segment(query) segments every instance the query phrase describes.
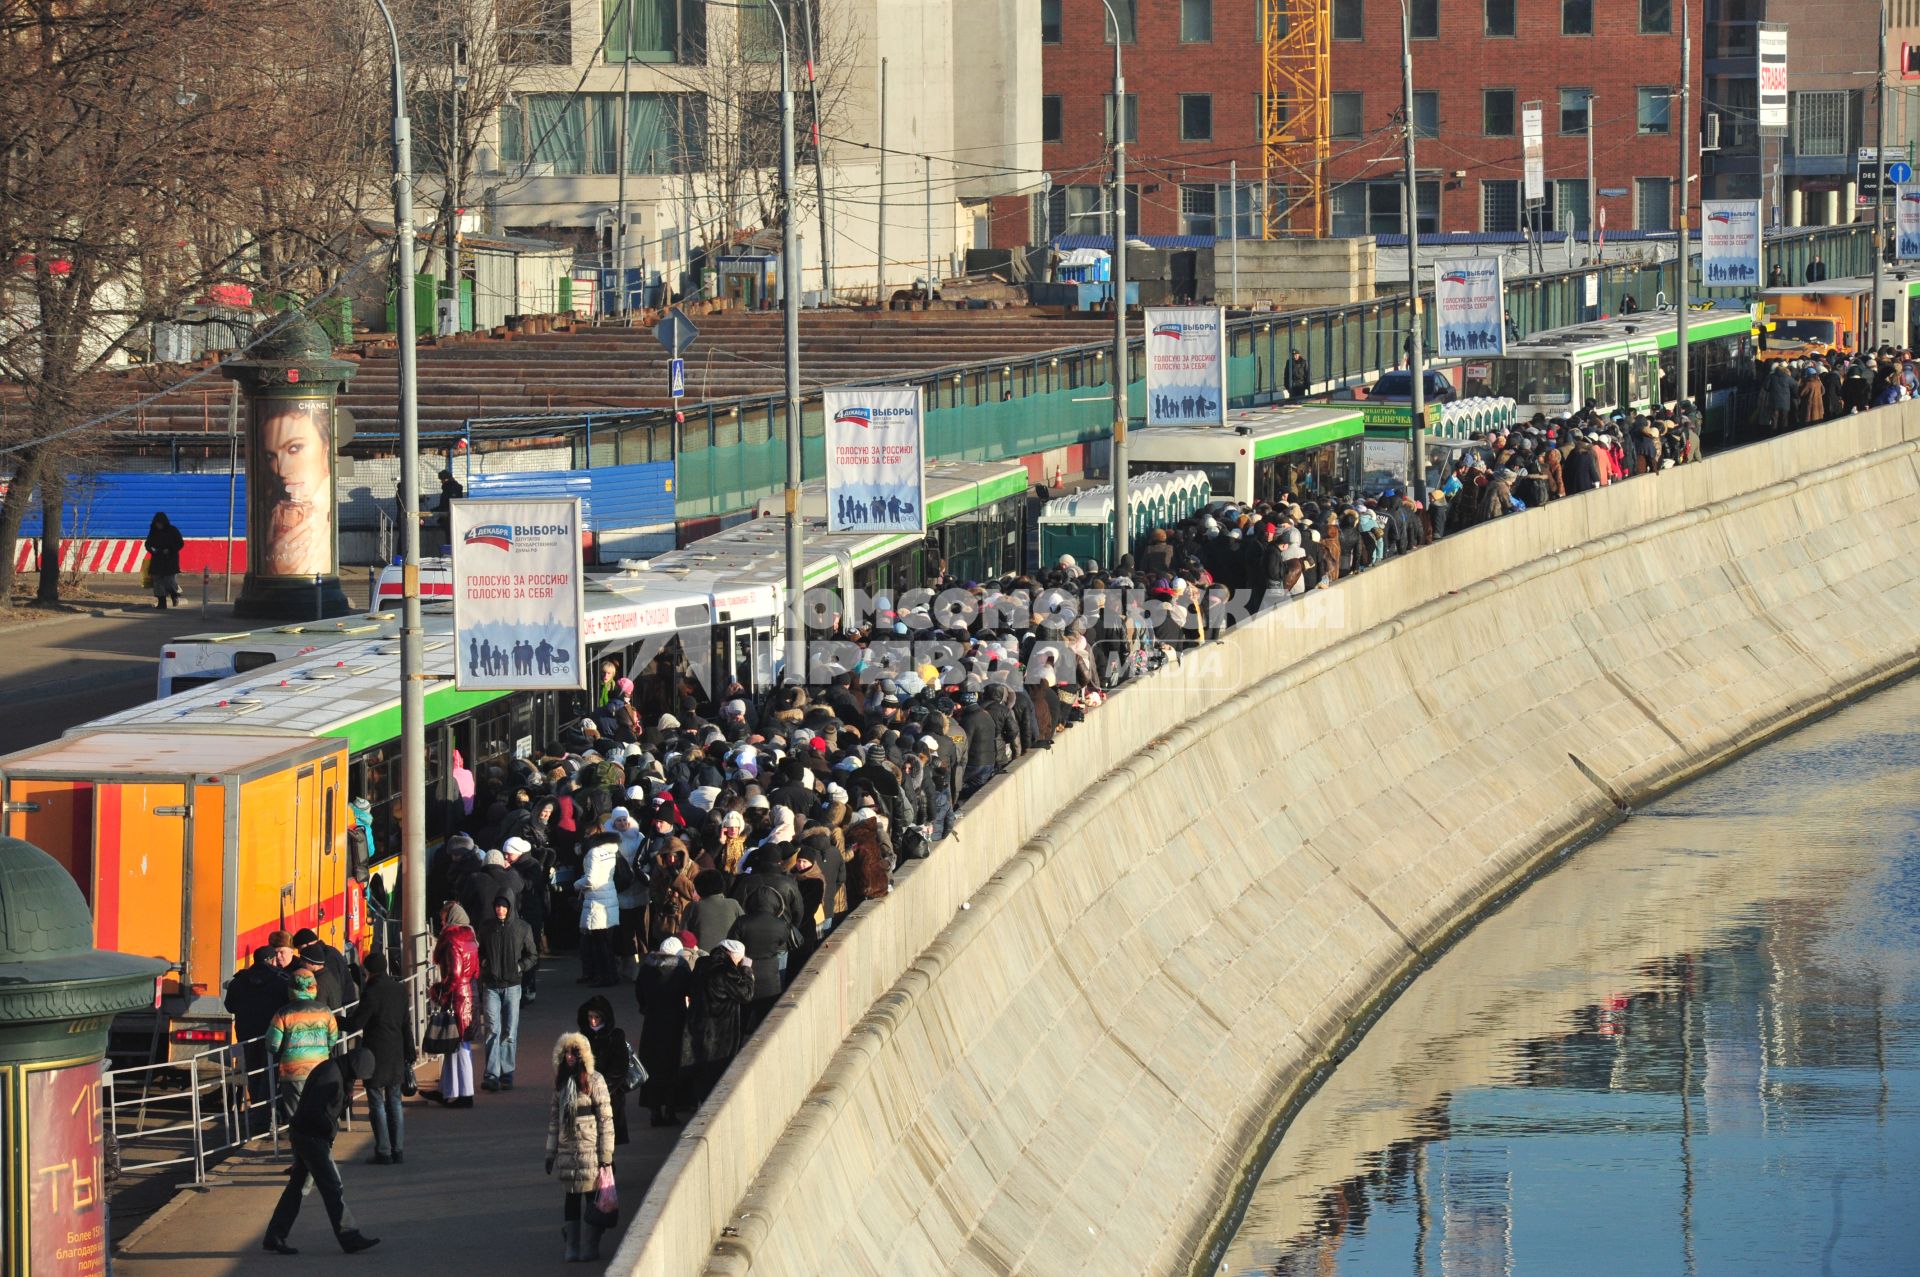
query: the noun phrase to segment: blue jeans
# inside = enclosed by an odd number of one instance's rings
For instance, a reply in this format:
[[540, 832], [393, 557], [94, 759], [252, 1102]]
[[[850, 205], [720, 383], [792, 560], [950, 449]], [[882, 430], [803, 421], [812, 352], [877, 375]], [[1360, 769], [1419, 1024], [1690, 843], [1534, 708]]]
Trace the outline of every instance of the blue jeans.
[[482, 987], [482, 1010], [485, 1026], [485, 1080], [492, 1081], [512, 1077], [515, 1069], [520, 1006], [522, 991], [518, 984], [506, 988]]
[[388, 1087], [365, 1087], [371, 1125], [377, 1153], [385, 1155], [403, 1151], [404, 1139], [404, 1125], [402, 1105], [402, 1086], [396, 1085]]

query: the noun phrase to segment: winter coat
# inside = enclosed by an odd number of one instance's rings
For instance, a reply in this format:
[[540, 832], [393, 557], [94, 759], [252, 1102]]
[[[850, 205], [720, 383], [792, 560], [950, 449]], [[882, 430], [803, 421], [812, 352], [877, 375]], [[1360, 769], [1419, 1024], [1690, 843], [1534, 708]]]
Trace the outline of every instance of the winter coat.
[[580, 928], [584, 931], [610, 929], [619, 926], [621, 914], [614, 878], [614, 866], [618, 854], [617, 843], [606, 841], [595, 847], [585, 858], [582, 875], [576, 888], [581, 896]]
[[[616, 1025], [611, 1005], [605, 997], [595, 994], [578, 1009], [577, 1018], [580, 1032], [588, 1041], [600, 1066], [599, 1071], [607, 1083], [613, 1109], [617, 1146], [629, 1142], [625, 1110], [625, 1098], [628, 1091], [629, 1045], [625, 1031]], [[598, 1010], [603, 1021], [597, 1030], [588, 1027], [589, 1010]]]
[[663, 1107], [676, 1099], [676, 1081], [683, 1054], [687, 1020], [687, 1001], [693, 986], [693, 966], [679, 955], [649, 954], [641, 963], [635, 985], [636, 1002], [643, 1018], [636, 1050], [650, 1077], [642, 1093], [642, 1102], [651, 1107]]
[[847, 892], [850, 905], [856, 907], [861, 901], [883, 897], [890, 892], [890, 857], [883, 846], [877, 822], [870, 819], [851, 824], [847, 832], [847, 841], [851, 854], [850, 873]]
[[150, 556], [149, 569], [154, 577], [174, 576], [180, 573], [180, 557], [184, 544], [183, 534], [175, 527], [171, 525], [153, 531], [145, 541], [145, 548]]
[[505, 920], [498, 920], [491, 909], [476, 929], [479, 961], [479, 978], [483, 987], [495, 989], [518, 987], [526, 973], [538, 964], [538, 948], [531, 928], [518, 917], [513, 896], [503, 895], [496, 899], [508, 901], [508, 914]]
[[360, 1000], [346, 1020], [347, 1031], [361, 1033], [360, 1044], [373, 1053], [375, 1064], [372, 1076], [364, 1080], [369, 1087], [384, 1088], [402, 1085], [405, 1074], [405, 1066], [417, 1058], [416, 1047], [409, 1029], [409, 1010], [405, 987], [399, 981], [387, 976], [378, 976], [369, 980]]
[[1566, 494], [1578, 494], [1597, 488], [1600, 483], [1600, 474], [1595, 452], [1589, 447], [1583, 445], [1575, 448], [1571, 455], [1565, 459], [1563, 471]]
[[994, 717], [984, 705], [975, 704], [961, 711], [958, 723], [966, 738], [966, 765], [968, 769], [990, 768], [996, 764], [998, 732]]
[[465, 877], [459, 886], [458, 899], [473, 924], [477, 927], [492, 916], [493, 901], [501, 895], [507, 895], [513, 900], [515, 915], [521, 913], [519, 897], [525, 883], [524, 877], [509, 867], [495, 865], [482, 867]]
[[710, 952], [729, 936], [734, 925], [744, 914], [744, 909], [738, 902], [727, 896], [719, 894], [702, 898], [687, 908], [680, 919], [683, 928], [694, 932], [701, 950]]
[[567, 1193], [593, 1192], [600, 1167], [613, 1164], [616, 1134], [611, 1095], [605, 1078], [595, 1068], [593, 1048], [583, 1035], [571, 1031], [558, 1038], [553, 1057], [557, 1074], [563, 1052], [570, 1046], [578, 1048], [586, 1068], [585, 1085], [579, 1092], [579, 1100], [572, 1113], [562, 1113], [563, 1089], [555, 1088], [550, 1102], [546, 1153], [555, 1160], [553, 1173]]
[[740, 941], [746, 949], [746, 956], [753, 960], [754, 998], [758, 1000], [776, 997], [782, 988], [781, 957], [789, 951], [791, 930], [786, 920], [774, 911], [775, 896], [763, 891], [753, 897], [753, 908], [735, 924], [729, 938]]
[[328, 1058], [313, 1068], [306, 1076], [297, 1105], [289, 1123], [292, 1130], [300, 1134], [321, 1139], [331, 1146], [346, 1108], [349, 1084], [342, 1074], [338, 1059]]
[[479, 957], [476, 937], [471, 927], [457, 924], [444, 928], [436, 946], [432, 961], [439, 976], [430, 988], [430, 996], [437, 1004], [451, 1006], [463, 1037], [471, 1030], [475, 1016], [475, 984], [479, 971]]
[[693, 974], [689, 1023], [693, 1059], [711, 1065], [723, 1065], [732, 1059], [744, 1041], [743, 1010], [754, 998], [755, 982], [753, 971], [732, 961], [726, 953], [720, 951], [701, 958]]
[[236, 1040], [243, 1041], [263, 1035], [274, 1014], [291, 999], [287, 974], [282, 968], [257, 963], [237, 973], [229, 983], [224, 1001], [225, 1008], [234, 1016]]

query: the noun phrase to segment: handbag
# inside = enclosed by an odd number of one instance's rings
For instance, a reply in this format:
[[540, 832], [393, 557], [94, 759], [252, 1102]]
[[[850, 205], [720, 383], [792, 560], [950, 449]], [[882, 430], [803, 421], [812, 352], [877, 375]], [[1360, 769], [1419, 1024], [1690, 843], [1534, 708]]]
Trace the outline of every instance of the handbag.
[[434, 1055], [447, 1055], [457, 1050], [462, 1039], [457, 1017], [450, 1005], [434, 1003], [430, 1012], [421, 1047], [423, 1053]]
[[626, 1045], [627, 1056], [625, 1089], [630, 1092], [636, 1092], [642, 1089], [649, 1079], [649, 1074], [640, 1060], [631, 1042]]
[[414, 1061], [410, 1060], [405, 1063], [405, 1070], [401, 1089], [403, 1096], [410, 1097], [417, 1095], [419, 1090]]
[[592, 1227], [609, 1230], [617, 1225], [619, 1203], [612, 1167], [601, 1167], [598, 1172], [594, 1192], [585, 1200], [583, 1214], [585, 1222]]
[[150, 589], [153, 583], [152, 563], [150, 559], [142, 565], [141, 580], [142, 589]]

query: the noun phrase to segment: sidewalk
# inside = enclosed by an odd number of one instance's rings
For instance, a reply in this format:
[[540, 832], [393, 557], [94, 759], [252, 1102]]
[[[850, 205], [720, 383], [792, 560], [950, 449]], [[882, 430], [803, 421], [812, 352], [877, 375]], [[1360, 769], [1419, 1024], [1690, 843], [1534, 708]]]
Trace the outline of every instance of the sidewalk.
[[[119, 1277], [221, 1277], [265, 1273], [294, 1277], [347, 1272], [431, 1277], [438, 1274], [584, 1272], [594, 1267], [564, 1264], [561, 1235], [562, 1191], [543, 1171], [545, 1134], [551, 1090], [551, 1050], [560, 1033], [575, 1029], [576, 1010], [591, 991], [574, 983], [578, 964], [564, 956], [543, 960], [539, 1000], [524, 1010], [515, 1090], [477, 1096], [471, 1110], [453, 1110], [412, 1098], [406, 1102], [405, 1162], [398, 1166], [371, 1166], [372, 1140], [363, 1102], [356, 1098], [352, 1132], [344, 1132], [334, 1146], [348, 1200], [361, 1230], [382, 1244], [361, 1256], [345, 1257], [333, 1241], [319, 1194], [307, 1196], [290, 1240], [302, 1253], [286, 1258], [261, 1251], [265, 1227], [284, 1182], [285, 1162], [263, 1151], [230, 1158], [211, 1174], [222, 1183], [206, 1192], [185, 1191], [132, 1236], [113, 1259]], [[619, 1149], [615, 1160], [622, 1204], [621, 1230], [602, 1239], [601, 1255], [610, 1259], [651, 1178], [663, 1163], [680, 1128], [653, 1130], [631, 1096], [627, 1103], [631, 1143]], [[629, 986], [605, 990], [621, 1027], [634, 1034], [639, 1019]]]

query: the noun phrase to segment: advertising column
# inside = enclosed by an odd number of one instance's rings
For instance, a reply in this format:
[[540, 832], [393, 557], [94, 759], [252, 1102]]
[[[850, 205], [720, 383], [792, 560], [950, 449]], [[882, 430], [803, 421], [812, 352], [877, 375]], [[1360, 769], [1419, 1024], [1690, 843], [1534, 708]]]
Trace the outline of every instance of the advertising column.
[[452, 563], [455, 645], [455, 685], [458, 690], [584, 690], [588, 657], [584, 650], [581, 516], [578, 498], [552, 500], [455, 500], [452, 511]]
[[1176, 425], [1224, 425], [1227, 400], [1227, 367], [1225, 355], [1225, 311], [1219, 307], [1145, 308], [1146, 335], [1146, 422], [1149, 427]]

